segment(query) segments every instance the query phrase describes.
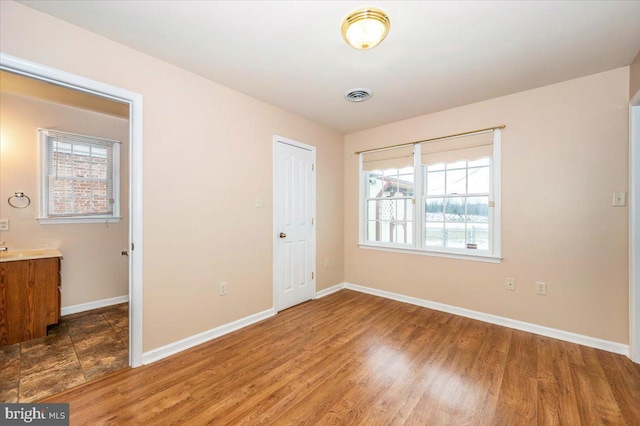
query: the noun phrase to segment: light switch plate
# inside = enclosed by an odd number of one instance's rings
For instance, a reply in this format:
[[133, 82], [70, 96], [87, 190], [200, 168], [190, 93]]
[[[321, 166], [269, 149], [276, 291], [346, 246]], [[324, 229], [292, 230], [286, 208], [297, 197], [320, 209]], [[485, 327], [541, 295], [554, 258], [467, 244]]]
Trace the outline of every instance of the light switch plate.
[[9, 219], [0, 219], [0, 231], [9, 231]]
[[624, 192], [621, 192], [617, 193], [613, 193], [613, 206], [617, 207], [621, 207], [626, 205], [626, 193]]

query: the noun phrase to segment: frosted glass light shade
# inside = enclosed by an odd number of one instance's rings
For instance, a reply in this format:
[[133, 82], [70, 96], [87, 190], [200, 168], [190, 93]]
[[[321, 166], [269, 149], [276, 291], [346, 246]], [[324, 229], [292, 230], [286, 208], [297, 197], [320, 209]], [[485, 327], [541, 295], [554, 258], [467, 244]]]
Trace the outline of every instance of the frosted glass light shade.
[[376, 9], [369, 8], [356, 10], [344, 19], [342, 25], [342, 33], [343, 37], [348, 44], [357, 49], [364, 50], [372, 48], [378, 45], [386, 36], [390, 28], [390, 21], [387, 15], [383, 11]]

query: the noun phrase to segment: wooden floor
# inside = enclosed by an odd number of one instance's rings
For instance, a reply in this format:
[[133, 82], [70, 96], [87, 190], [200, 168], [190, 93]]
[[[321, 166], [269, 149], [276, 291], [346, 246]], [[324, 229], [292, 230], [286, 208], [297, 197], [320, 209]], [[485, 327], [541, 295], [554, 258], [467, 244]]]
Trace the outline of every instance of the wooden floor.
[[559, 425], [640, 425], [640, 367], [625, 357], [594, 349], [347, 290], [281, 312], [272, 318], [148, 366], [126, 370], [50, 398], [48, 402], [70, 402], [71, 425], [167, 425], [234, 424], [315, 425], [347, 424], [352, 425]]

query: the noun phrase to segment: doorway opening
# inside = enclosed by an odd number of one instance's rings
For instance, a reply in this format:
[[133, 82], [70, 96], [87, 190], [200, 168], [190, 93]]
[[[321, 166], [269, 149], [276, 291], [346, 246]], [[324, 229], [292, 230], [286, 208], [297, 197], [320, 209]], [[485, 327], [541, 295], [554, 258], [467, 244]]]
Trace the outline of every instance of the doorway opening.
[[[128, 344], [128, 353], [123, 361], [124, 366], [136, 367], [142, 365], [142, 172], [142, 96], [136, 93], [28, 61], [0, 53], [0, 72], [7, 73], [41, 85], [45, 84], [53, 89], [63, 89], [74, 93], [76, 98], [91, 98], [104, 105], [115, 107], [114, 111], [109, 112], [101, 111], [99, 107], [88, 107], [87, 111], [108, 115], [117, 116], [116, 110], [125, 111], [126, 116], [120, 118], [124, 126], [124, 137], [129, 142], [120, 168], [128, 170], [128, 182], [122, 192], [129, 195], [122, 198], [122, 206], [128, 205], [128, 209], [122, 209], [122, 222], [125, 226], [118, 247], [117, 255], [119, 261], [126, 265], [126, 270], [122, 271], [126, 294], [118, 297], [103, 297], [96, 303], [79, 303], [67, 300], [66, 307], [63, 295], [61, 314], [79, 320], [87, 312], [98, 314], [105, 320], [103, 326], [111, 326]], [[81, 233], [76, 224], [64, 225], [40, 225], [49, 230], [62, 226], [68, 227], [72, 232]], [[115, 227], [117, 223], [106, 223], [93, 225], [97, 227]], [[91, 322], [85, 319], [82, 327], [91, 330]], [[50, 244], [54, 249], [58, 241], [45, 242], [45, 236], [41, 244]], [[64, 265], [61, 290], [65, 292]], [[81, 111], [83, 106], [67, 104]], [[37, 145], [37, 133], [33, 135], [33, 143]], [[46, 122], [41, 127], [51, 127]], [[35, 193], [34, 202], [39, 198]], [[52, 103], [51, 99], [42, 101]], [[55, 325], [51, 331], [56, 332]]]

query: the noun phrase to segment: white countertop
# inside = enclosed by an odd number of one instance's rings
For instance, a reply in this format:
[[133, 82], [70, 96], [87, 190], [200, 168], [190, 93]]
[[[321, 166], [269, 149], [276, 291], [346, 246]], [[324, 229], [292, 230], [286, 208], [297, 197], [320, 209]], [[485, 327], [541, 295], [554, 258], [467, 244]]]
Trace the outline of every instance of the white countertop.
[[11, 250], [4, 252], [0, 252], [0, 262], [4, 262], [39, 259], [58, 257], [62, 257], [62, 253], [57, 249], [38, 249], [36, 250]]

